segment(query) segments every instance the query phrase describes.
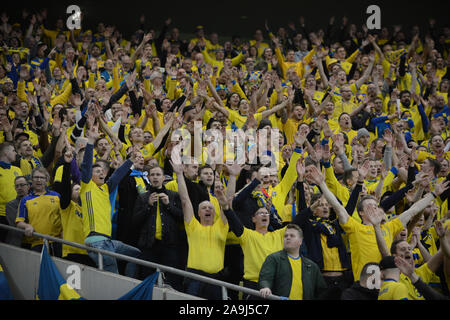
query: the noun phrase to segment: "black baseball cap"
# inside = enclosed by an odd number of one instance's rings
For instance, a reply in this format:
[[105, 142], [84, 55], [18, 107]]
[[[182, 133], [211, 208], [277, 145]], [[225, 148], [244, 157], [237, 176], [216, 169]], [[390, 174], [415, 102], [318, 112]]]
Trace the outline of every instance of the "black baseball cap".
[[383, 257], [379, 264], [380, 270], [390, 269], [397, 268], [396, 264], [395, 263], [394, 256], [385, 256], [387, 257]]

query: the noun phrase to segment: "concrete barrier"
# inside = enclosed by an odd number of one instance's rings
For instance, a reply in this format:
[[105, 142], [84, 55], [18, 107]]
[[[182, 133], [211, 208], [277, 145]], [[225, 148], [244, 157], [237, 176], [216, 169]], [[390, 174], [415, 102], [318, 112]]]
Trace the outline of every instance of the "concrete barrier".
[[[125, 294], [138, 285], [141, 281], [105, 271], [100, 271], [94, 268], [79, 264], [59, 258], [52, 257], [52, 258], [62, 277], [66, 279], [74, 273], [70, 267], [75, 265], [79, 267], [80, 273], [80, 287], [77, 291], [82, 297], [88, 300], [115, 300]], [[40, 253], [35, 252], [6, 244], [0, 242], [0, 261], [4, 268], [4, 272], [10, 286], [13, 295], [16, 300], [34, 300], [38, 289], [40, 265]], [[170, 288], [155, 286], [153, 292], [153, 300], [201, 300], [200, 298], [182, 293]]]

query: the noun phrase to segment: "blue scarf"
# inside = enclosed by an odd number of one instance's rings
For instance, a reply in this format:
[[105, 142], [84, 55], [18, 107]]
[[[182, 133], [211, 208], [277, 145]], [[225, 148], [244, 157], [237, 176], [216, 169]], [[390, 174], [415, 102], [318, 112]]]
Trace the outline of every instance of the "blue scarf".
[[327, 237], [327, 243], [328, 247], [335, 247], [339, 246], [340, 242], [339, 243], [339, 238], [333, 227], [328, 219], [316, 217], [312, 217], [314, 218], [311, 218], [311, 223], [314, 230], [321, 233], [326, 235]]
[[143, 177], [144, 177], [148, 175], [148, 172], [144, 172], [137, 170], [133, 169], [131, 173], [130, 172], [130, 176]]
[[3, 162], [5, 161], [0, 161], [0, 167], [1, 167], [5, 169], [9, 169], [11, 168], [11, 164], [9, 163]]

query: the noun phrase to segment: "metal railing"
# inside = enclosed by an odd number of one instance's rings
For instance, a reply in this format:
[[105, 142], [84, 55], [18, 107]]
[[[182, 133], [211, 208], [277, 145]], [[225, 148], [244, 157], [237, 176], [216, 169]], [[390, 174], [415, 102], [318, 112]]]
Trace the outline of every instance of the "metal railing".
[[[161, 271], [172, 273], [181, 276], [218, 286], [222, 288], [222, 296], [223, 300], [228, 300], [228, 296], [227, 289], [233, 290], [254, 296], [261, 297], [259, 291], [208, 277], [182, 270], [168, 266], [155, 263], [113, 252], [87, 246], [77, 243], [50, 236], [49, 235], [33, 232], [32, 236], [42, 238], [48, 241], [52, 241], [57, 242], [74, 247], [98, 253], [99, 262], [98, 267], [99, 270], [103, 270], [103, 260], [102, 255], [108, 255], [115, 258], [140, 265], [156, 269], [159, 273], [158, 284], [160, 287], [163, 283], [161, 276]], [[2, 224], [0, 222], [0, 228], [13, 231], [24, 233], [24, 229]], [[281, 297], [274, 295], [270, 295], [265, 299], [274, 300], [281, 300]]]

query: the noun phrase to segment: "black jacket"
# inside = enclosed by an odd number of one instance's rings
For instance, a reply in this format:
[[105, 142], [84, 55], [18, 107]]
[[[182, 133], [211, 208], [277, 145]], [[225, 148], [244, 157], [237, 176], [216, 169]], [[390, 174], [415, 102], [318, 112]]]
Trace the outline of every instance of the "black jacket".
[[[177, 245], [186, 240], [186, 235], [183, 227], [182, 229], [183, 219], [183, 213], [181, 208], [181, 204], [178, 193], [168, 190], [163, 187], [156, 192], [167, 194], [169, 198], [169, 204], [165, 205], [160, 199], [159, 204], [162, 228], [162, 241], [167, 245]], [[157, 209], [157, 205], [149, 206], [148, 201], [151, 193], [156, 191], [151, 188], [146, 193], [140, 194], [137, 198], [134, 210], [133, 219], [133, 230], [138, 233], [138, 238], [137, 245], [139, 249], [148, 249], [152, 247], [155, 241]]]
[[355, 282], [351, 287], [344, 290], [341, 297], [341, 300], [377, 300], [379, 291], [378, 289], [370, 289], [362, 287], [359, 282]]
[[[118, 186], [118, 194], [119, 198], [118, 200], [119, 206], [117, 214], [117, 239], [129, 245], [136, 246], [138, 239], [138, 235], [132, 227], [133, 211], [138, 195], [144, 191], [138, 189], [135, 177], [130, 175], [132, 171], [130, 169], [127, 174], [121, 181]], [[146, 190], [148, 186], [144, 179]]]

